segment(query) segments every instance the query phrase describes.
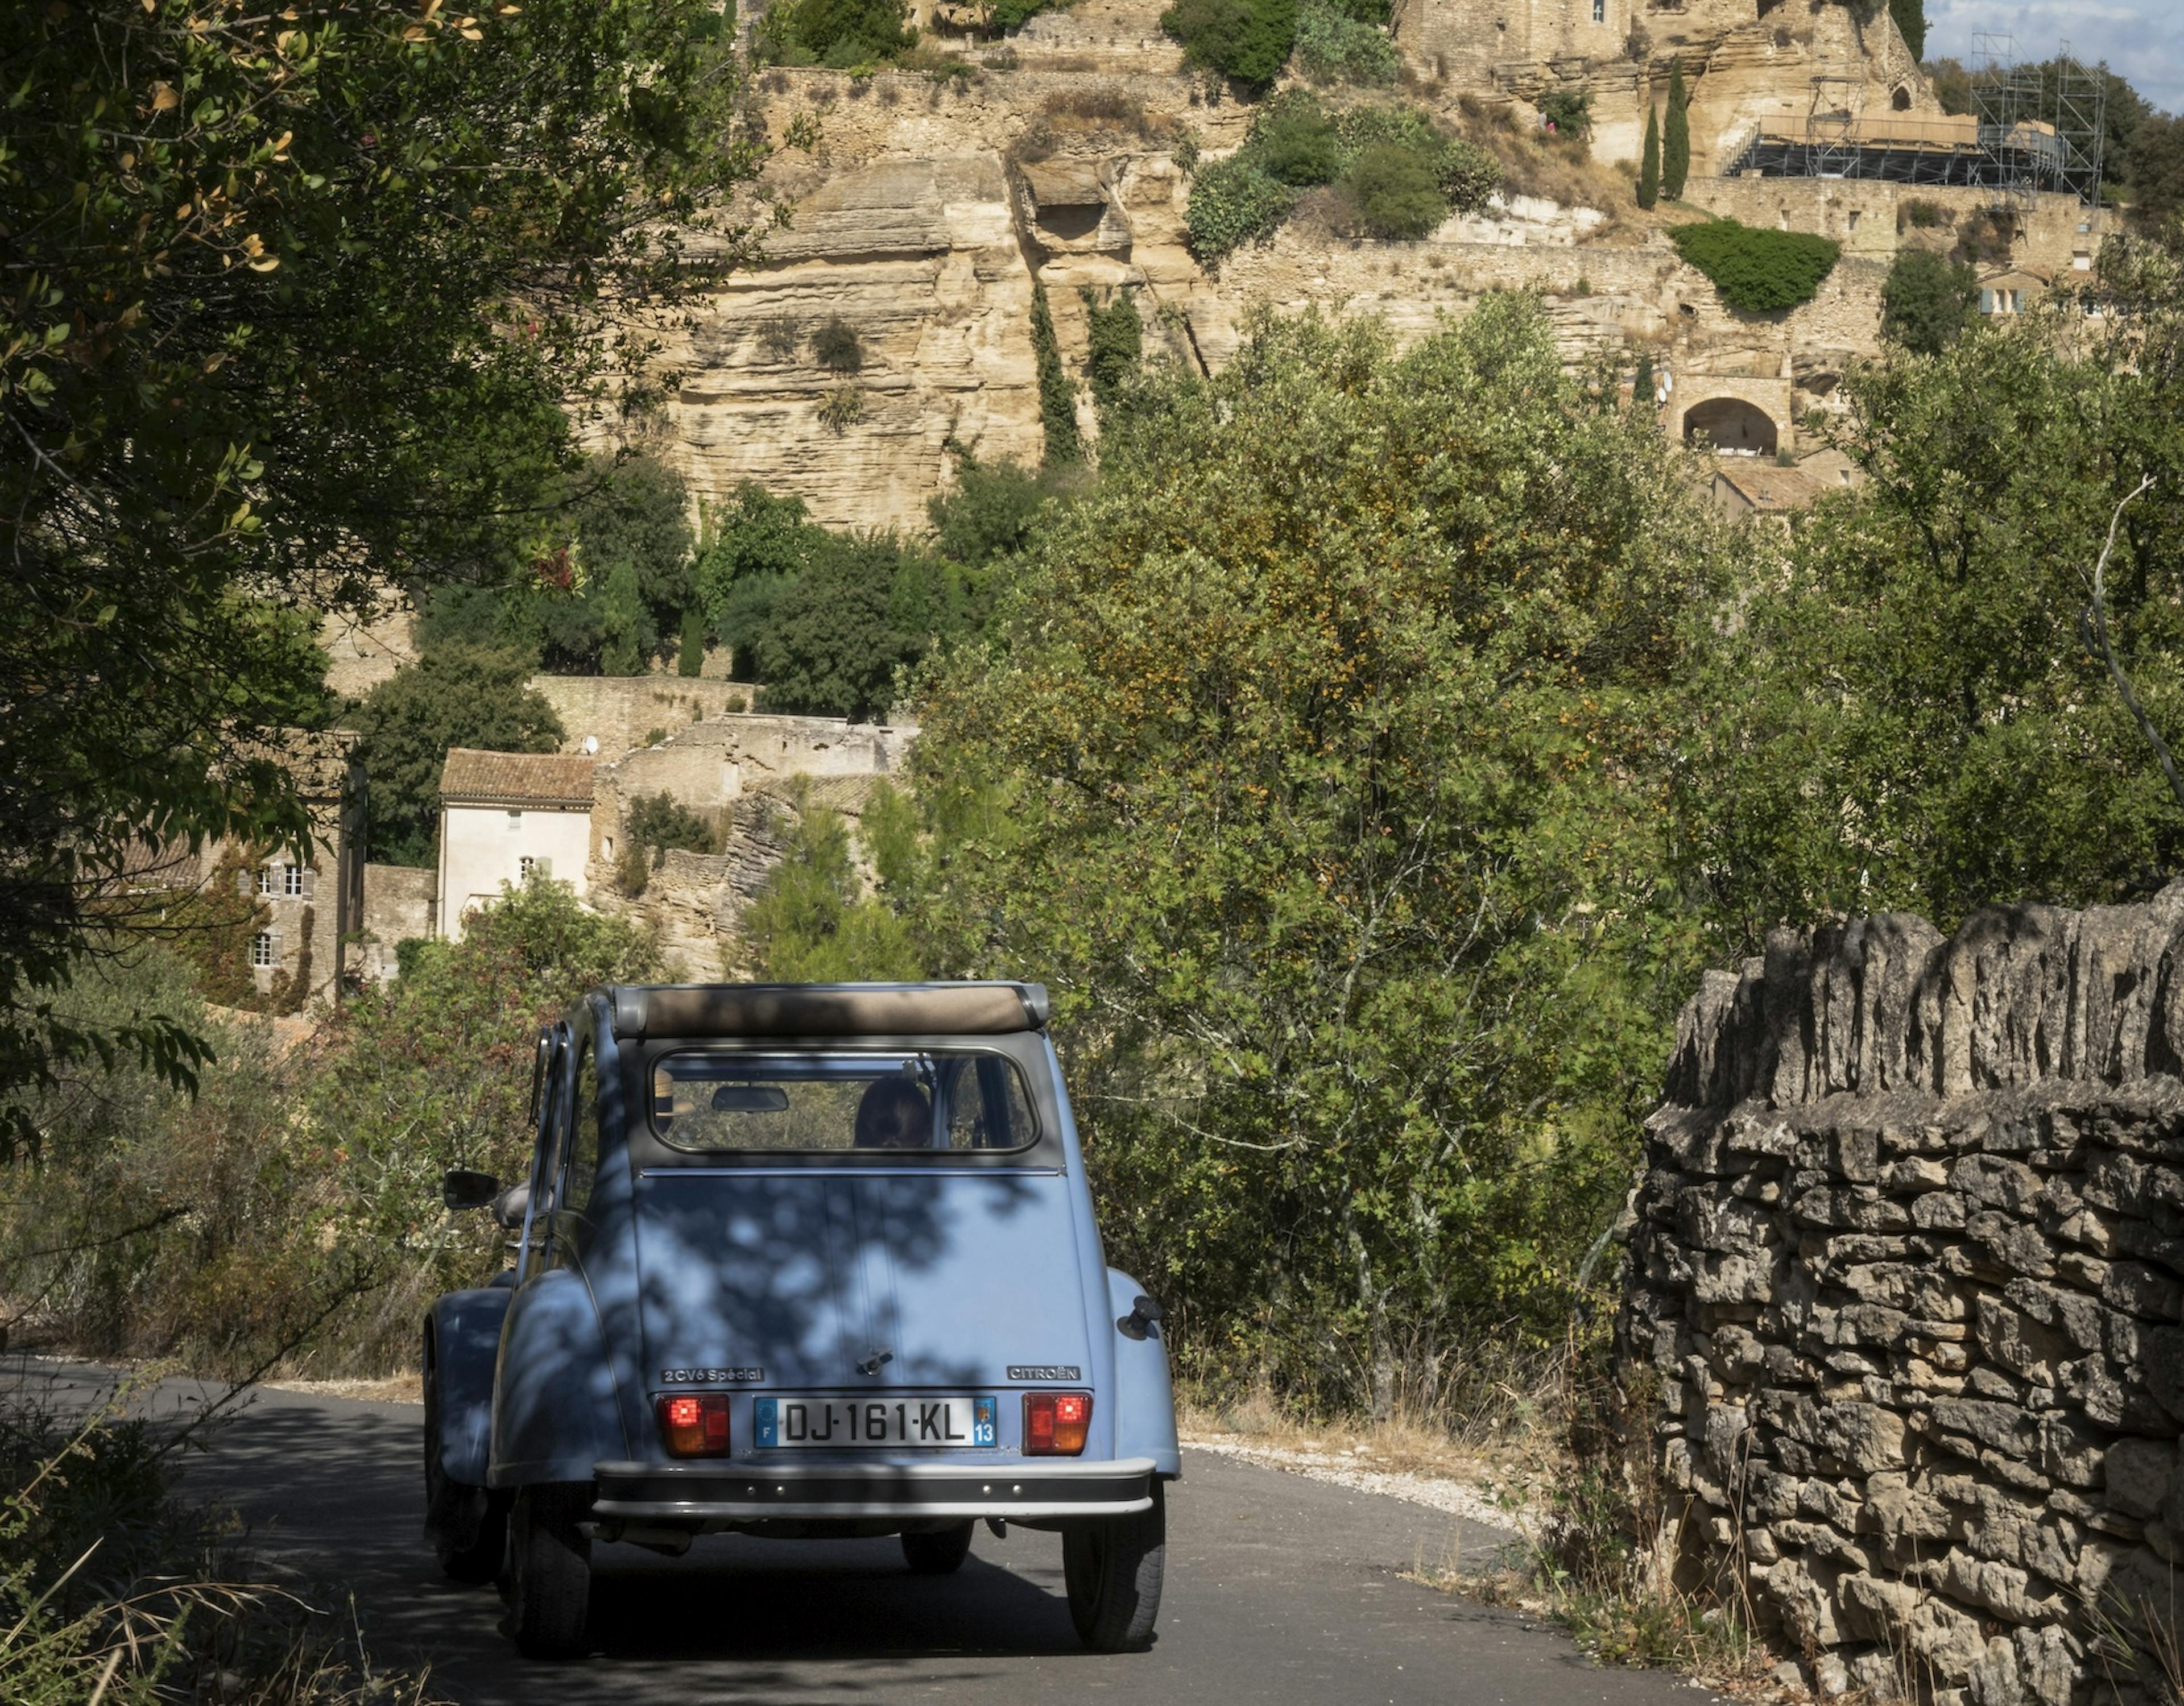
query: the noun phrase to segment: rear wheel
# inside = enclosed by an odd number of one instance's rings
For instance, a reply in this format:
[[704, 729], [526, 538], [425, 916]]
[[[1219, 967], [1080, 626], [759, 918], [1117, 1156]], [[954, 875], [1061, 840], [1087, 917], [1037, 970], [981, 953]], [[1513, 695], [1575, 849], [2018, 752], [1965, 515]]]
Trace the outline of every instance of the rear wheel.
[[593, 1496], [590, 1484], [540, 1484], [519, 1489], [510, 1516], [508, 1555], [511, 1628], [518, 1650], [530, 1659], [579, 1658], [588, 1650], [587, 1632], [590, 1574], [588, 1541], [577, 1526], [588, 1513]]
[[493, 1580], [501, 1566], [506, 1543], [506, 1506], [504, 1498], [480, 1487], [452, 1480], [445, 1474], [442, 1461], [443, 1421], [435, 1357], [428, 1347], [424, 1367], [424, 1464], [426, 1507], [426, 1530], [443, 1571], [455, 1581], [474, 1585]]
[[974, 1525], [968, 1521], [937, 1531], [906, 1532], [900, 1536], [906, 1563], [912, 1572], [922, 1575], [944, 1575], [956, 1572], [966, 1559], [972, 1543]]
[[1081, 1640], [1089, 1650], [1104, 1653], [1143, 1650], [1150, 1642], [1157, 1615], [1164, 1572], [1165, 1548], [1164, 1486], [1155, 1480], [1150, 1508], [1131, 1515], [1102, 1519], [1071, 1527], [1064, 1534], [1064, 1575], [1072, 1618]]

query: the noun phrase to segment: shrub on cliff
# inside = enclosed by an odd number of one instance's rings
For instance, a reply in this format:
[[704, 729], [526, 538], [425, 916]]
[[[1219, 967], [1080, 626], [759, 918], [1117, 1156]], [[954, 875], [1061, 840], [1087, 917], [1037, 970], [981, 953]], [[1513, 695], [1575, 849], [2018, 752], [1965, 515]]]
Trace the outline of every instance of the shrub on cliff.
[[1385, 239], [1414, 240], [1429, 235], [1447, 215], [1448, 204], [1426, 163], [1415, 153], [1393, 143], [1376, 143], [1361, 152], [1344, 175], [1340, 188], [1345, 222], [1368, 234]]
[[1902, 251], [1892, 266], [1882, 293], [1881, 335], [1913, 354], [1937, 354], [1976, 322], [1977, 283], [1972, 267], [1953, 264], [1928, 250]]
[[787, 65], [818, 65], [843, 70], [889, 62], [916, 45], [916, 31], [906, 25], [906, 8], [900, 0], [785, 0], [769, 9], [758, 25], [753, 43], [759, 63]]
[[1684, 260], [1708, 276], [1730, 306], [1749, 312], [1769, 312], [1791, 309], [1812, 298], [1840, 259], [1841, 244], [1817, 235], [1747, 226], [1729, 217], [1676, 226], [1669, 234]]
[[1384, 85], [1395, 82], [1401, 69], [1401, 57], [1386, 28], [1388, 7], [1374, 1], [1301, 0], [1293, 53], [1297, 68], [1315, 82]]
[[1184, 225], [1190, 252], [1202, 262], [1213, 262], [1244, 243], [1263, 239], [1280, 226], [1293, 207], [1295, 192], [1273, 178], [1251, 159], [1240, 154], [1201, 167], [1193, 178]]
[[1290, 56], [1297, 29], [1297, 0], [1178, 0], [1160, 17], [1162, 31], [1183, 45], [1186, 63], [1248, 84], [1266, 85], [1278, 78]]

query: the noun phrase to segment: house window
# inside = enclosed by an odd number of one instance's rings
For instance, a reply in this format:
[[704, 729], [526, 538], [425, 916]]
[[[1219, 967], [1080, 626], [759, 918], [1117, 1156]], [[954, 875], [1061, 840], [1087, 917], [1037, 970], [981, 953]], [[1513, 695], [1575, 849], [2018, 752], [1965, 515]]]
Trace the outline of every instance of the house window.
[[509, 811], [506, 814], [507, 826], [509, 832], [512, 833], [520, 833], [522, 826], [523, 813], [520, 811]]
[[259, 895], [270, 896], [276, 892], [274, 869], [270, 866], [260, 867], [257, 875], [256, 889]]
[[251, 948], [251, 963], [254, 968], [270, 968], [275, 963], [273, 937], [271, 932], [261, 931], [253, 936]]
[[1593, 23], [1599, 24], [1606, 22], [1606, 0], [1592, 0], [1591, 15]]
[[521, 856], [519, 861], [521, 879], [527, 882], [535, 876], [543, 879], [551, 876], [551, 862], [549, 858], [533, 856]]
[[283, 893], [289, 896], [300, 896], [304, 891], [304, 867], [289, 863], [282, 867], [284, 882]]
[[1854, 231], [1858, 228], [1862, 217], [1862, 210], [1852, 210], [1848, 214], [1847, 223], [1849, 231]]
[[2022, 309], [2022, 291], [2014, 289], [2008, 293], [2009, 301], [2009, 311], [2013, 314], [2021, 313]]

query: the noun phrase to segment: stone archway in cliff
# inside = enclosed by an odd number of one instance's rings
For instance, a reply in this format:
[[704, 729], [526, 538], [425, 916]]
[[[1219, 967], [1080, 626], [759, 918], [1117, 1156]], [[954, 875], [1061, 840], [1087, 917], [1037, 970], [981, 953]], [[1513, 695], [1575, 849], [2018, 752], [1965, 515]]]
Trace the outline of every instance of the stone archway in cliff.
[[1691, 406], [1684, 417], [1684, 435], [1687, 443], [1703, 437], [1718, 452], [1744, 453], [1771, 456], [1778, 449], [1779, 432], [1775, 421], [1763, 410], [1741, 399], [1724, 396]]

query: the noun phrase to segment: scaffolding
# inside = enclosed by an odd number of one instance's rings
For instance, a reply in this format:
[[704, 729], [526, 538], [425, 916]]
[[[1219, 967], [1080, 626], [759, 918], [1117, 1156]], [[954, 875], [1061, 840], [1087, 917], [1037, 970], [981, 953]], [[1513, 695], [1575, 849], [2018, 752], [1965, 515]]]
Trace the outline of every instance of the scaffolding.
[[2088, 68], [2071, 53], [2070, 42], [2064, 42], [2054, 63], [2056, 80], [2055, 123], [2061, 159], [2059, 187], [2076, 195], [2086, 206], [2099, 204], [2106, 137], [2107, 77], [2103, 68]]
[[2039, 67], [2017, 64], [2014, 36], [2003, 33], [1975, 32], [1971, 41], [1970, 81], [1981, 165], [1978, 181], [1992, 192], [1990, 204], [1999, 211], [2032, 205], [2040, 187], [2037, 159], [2023, 144], [2028, 125], [2038, 117], [2042, 90]]
[[1864, 97], [1864, 81], [1860, 77], [1825, 75], [1814, 76], [1806, 134], [1812, 151], [1812, 176], [1830, 178], [1845, 178], [1856, 175], [1862, 150], [1860, 125]]

